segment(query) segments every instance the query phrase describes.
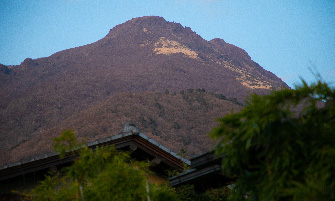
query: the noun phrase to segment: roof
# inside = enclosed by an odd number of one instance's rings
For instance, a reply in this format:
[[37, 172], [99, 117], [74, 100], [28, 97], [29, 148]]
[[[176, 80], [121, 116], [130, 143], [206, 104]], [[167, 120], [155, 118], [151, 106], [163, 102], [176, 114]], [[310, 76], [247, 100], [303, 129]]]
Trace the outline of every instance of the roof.
[[176, 176], [169, 178], [170, 186], [174, 186], [172, 187], [188, 184], [193, 184], [197, 190], [203, 191], [209, 188], [213, 188], [219, 187], [225, 185], [234, 179], [230, 178], [223, 174], [221, 167], [222, 156], [218, 158], [215, 154], [215, 151], [211, 151], [196, 156], [191, 158], [191, 169], [188, 170]]
[[[116, 149], [129, 149], [135, 152], [135, 156], [147, 157], [147, 159], [151, 160], [155, 160], [155, 162], [161, 164], [162, 168], [167, 168], [174, 169], [179, 171], [183, 171], [183, 164], [190, 165], [190, 161], [176, 154], [139, 131], [135, 124], [130, 123], [126, 123], [121, 131], [117, 134], [113, 136], [104, 139], [100, 139], [89, 143], [86, 145], [90, 148], [94, 148], [103, 146], [114, 145]], [[48, 153], [30, 157], [14, 163], [6, 164], [0, 167], [0, 181], [18, 176], [40, 170], [63, 164], [73, 161], [75, 156], [74, 154], [70, 154], [62, 158], [59, 157], [59, 153]]]

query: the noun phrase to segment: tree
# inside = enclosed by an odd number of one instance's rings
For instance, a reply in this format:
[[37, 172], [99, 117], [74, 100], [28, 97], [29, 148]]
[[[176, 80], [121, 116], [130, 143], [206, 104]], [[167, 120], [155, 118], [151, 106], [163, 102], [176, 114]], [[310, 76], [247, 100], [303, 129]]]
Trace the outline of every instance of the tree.
[[229, 188], [225, 186], [220, 188], [210, 189], [209, 189], [204, 192], [198, 192], [195, 190], [193, 185], [182, 185], [184, 186], [177, 187], [176, 190], [178, 197], [181, 201], [226, 201], [228, 197], [230, 194], [230, 190]]
[[[133, 161], [127, 153], [117, 151], [112, 146], [98, 147], [94, 150], [89, 148], [82, 143], [78, 143], [72, 130], [64, 130], [60, 136], [54, 139], [54, 149], [59, 152], [61, 157], [68, 155], [79, 155], [72, 165], [59, 172], [50, 175], [35, 188], [31, 192], [28, 197], [33, 200], [98, 200], [147, 200], [148, 196], [159, 199], [163, 196], [166, 200], [170, 200], [176, 196], [173, 190], [166, 186], [159, 187], [148, 183], [147, 175], [152, 173], [148, 171], [148, 164], [144, 162]], [[148, 194], [147, 189], [148, 184], [152, 190]]]
[[232, 200], [292, 200], [296, 201], [307, 200], [335, 200], [335, 90], [322, 81], [309, 85], [304, 82], [294, 90], [288, 89], [273, 92], [269, 95], [263, 96], [254, 95], [250, 98], [242, 111], [238, 113], [233, 113], [219, 119], [219, 126], [211, 131], [210, 136], [220, 141], [216, 148], [217, 154], [223, 155], [222, 168], [226, 175], [236, 178], [236, 182], [232, 188]]

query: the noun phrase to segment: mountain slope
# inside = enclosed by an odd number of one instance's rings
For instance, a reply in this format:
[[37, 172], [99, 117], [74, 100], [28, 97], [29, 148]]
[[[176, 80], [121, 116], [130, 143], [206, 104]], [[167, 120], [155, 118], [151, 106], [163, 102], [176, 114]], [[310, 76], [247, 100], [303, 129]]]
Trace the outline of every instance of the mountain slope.
[[115, 135], [121, 129], [123, 124], [128, 121], [133, 121], [137, 123], [141, 131], [159, 143], [164, 145], [176, 152], [180, 153], [183, 148], [188, 156], [201, 153], [212, 148], [215, 143], [208, 138], [208, 133], [212, 127], [217, 126], [216, 118], [233, 111], [239, 111], [242, 106], [230, 100], [227, 100], [224, 96], [205, 92], [199, 89], [197, 90], [187, 90], [176, 93], [164, 94], [152, 92], [133, 93], [125, 92], [114, 95], [102, 103], [89, 109], [75, 114], [62, 121], [57, 125], [51, 128], [43, 129], [31, 139], [17, 145], [13, 151], [6, 153], [12, 158], [11, 161], [15, 161], [27, 156], [50, 151], [51, 138], [58, 136], [63, 129], [74, 129], [79, 138], [90, 141]]
[[[209, 41], [203, 39], [189, 28], [176, 23], [167, 22], [162, 17], [142, 17], [130, 20], [111, 29], [105, 37], [94, 43], [58, 52], [48, 57], [36, 59], [25, 59], [19, 66], [0, 66], [0, 126], [0, 146], [2, 150], [10, 154], [21, 144], [32, 140], [37, 136], [41, 135], [42, 131], [58, 126], [71, 116], [98, 106], [119, 93], [128, 92], [142, 93], [146, 91], [161, 92], [166, 90], [177, 91], [188, 89], [204, 88], [209, 92], [219, 93], [231, 98], [235, 98], [240, 102], [244, 102], [246, 96], [252, 93], [265, 94], [272, 90], [288, 87], [284, 82], [252, 61], [245, 51], [220, 39], [216, 39]], [[194, 132], [194, 137], [201, 134]]]

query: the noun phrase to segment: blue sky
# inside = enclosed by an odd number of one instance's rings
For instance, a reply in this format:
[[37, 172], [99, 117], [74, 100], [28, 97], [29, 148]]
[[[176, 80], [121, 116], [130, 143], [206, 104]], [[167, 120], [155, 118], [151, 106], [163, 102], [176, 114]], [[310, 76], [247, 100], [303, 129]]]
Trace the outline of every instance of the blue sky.
[[18, 65], [26, 58], [34, 58], [46, 57], [56, 52], [94, 42], [104, 37], [111, 28], [135, 17], [154, 15], [163, 17], [167, 20], [177, 22], [189, 27], [205, 39], [221, 38], [228, 42], [246, 50], [253, 60], [282, 79], [290, 86], [300, 83], [300, 76], [308, 81], [316, 80], [309, 69], [316, 69], [321, 75], [325, 81], [335, 84], [335, 0], [258, 0], [254, 1], [248, 0], [151, 0], [125, 0], [121, 1], [101, 0], [0, 0], [0, 63], [7, 65]]

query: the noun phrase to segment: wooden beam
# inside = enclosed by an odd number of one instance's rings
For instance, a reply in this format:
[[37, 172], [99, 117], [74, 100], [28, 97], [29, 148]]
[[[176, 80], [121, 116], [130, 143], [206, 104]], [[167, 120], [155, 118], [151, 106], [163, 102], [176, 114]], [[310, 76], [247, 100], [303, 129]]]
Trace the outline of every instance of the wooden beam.
[[162, 160], [159, 158], [158, 157], [154, 158], [154, 159], [150, 161], [150, 166], [155, 166], [160, 164]]

